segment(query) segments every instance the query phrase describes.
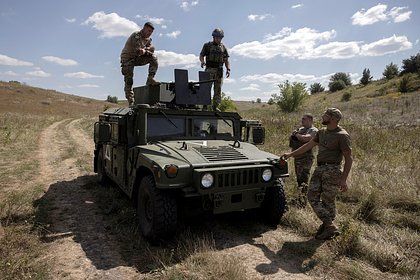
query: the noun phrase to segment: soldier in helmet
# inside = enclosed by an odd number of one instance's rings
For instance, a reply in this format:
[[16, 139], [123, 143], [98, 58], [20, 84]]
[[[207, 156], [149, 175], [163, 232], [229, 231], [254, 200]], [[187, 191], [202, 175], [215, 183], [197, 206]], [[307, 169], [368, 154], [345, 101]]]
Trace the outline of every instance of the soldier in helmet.
[[[336, 215], [336, 210], [335, 199], [339, 191], [347, 192], [347, 179], [353, 162], [350, 137], [348, 133], [338, 124], [343, 115], [338, 108], [328, 108], [322, 116], [322, 123], [327, 128], [320, 129], [312, 140], [301, 147], [289, 153], [283, 155], [284, 158], [294, 157], [302, 154], [308, 151], [318, 144], [319, 148], [317, 158], [317, 165], [310, 181], [307, 197], [315, 213], [322, 222], [315, 236], [319, 240], [329, 239], [340, 233], [334, 222]], [[344, 156], [344, 166], [341, 171], [341, 163]]]
[[154, 30], [154, 25], [150, 22], [146, 22], [141, 30], [133, 33], [131, 35], [127, 40], [121, 54], [121, 71], [124, 77], [125, 86], [124, 89], [126, 97], [130, 105], [134, 105], [134, 94], [132, 89], [134, 72], [134, 67], [149, 64], [148, 75], [146, 85], [152, 85], [159, 84], [154, 78], [158, 68], [158, 60], [155, 54], [154, 55], [155, 48], [152, 44], [151, 36]]
[[228, 60], [229, 56], [226, 46], [221, 42], [224, 35], [224, 31], [220, 28], [216, 28], [212, 33], [213, 41], [206, 42], [203, 46], [199, 57], [201, 64], [202, 69], [205, 67], [205, 71], [210, 73], [210, 78], [215, 80], [214, 85], [213, 108], [215, 111], [221, 102], [221, 88], [223, 81], [223, 64], [226, 68], [226, 78], [230, 77], [230, 64]]

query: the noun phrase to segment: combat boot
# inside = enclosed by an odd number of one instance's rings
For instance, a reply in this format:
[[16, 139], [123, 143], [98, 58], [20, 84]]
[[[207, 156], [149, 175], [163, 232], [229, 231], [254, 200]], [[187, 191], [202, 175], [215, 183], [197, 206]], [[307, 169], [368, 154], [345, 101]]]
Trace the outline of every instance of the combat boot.
[[340, 233], [337, 227], [332, 223], [328, 225], [326, 225], [324, 226], [324, 230], [320, 234], [316, 236], [316, 239], [321, 240], [326, 240], [331, 239], [339, 235]]
[[146, 85], [157, 85], [161, 84], [159, 82], [155, 80], [153, 76], [148, 76], [146, 83]]

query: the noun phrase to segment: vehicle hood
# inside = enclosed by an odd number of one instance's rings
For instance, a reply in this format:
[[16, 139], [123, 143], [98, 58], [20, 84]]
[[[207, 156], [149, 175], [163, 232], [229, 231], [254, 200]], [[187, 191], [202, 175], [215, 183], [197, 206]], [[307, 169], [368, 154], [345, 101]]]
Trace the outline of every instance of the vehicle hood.
[[161, 166], [169, 164], [174, 164], [180, 167], [186, 165], [196, 167], [225, 166], [245, 164], [262, 163], [268, 163], [270, 159], [278, 159], [279, 157], [273, 154], [261, 150], [252, 144], [244, 142], [219, 140], [191, 140], [187, 141], [162, 141], [149, 144], [141, 147], [141, 153], [148, 158]]

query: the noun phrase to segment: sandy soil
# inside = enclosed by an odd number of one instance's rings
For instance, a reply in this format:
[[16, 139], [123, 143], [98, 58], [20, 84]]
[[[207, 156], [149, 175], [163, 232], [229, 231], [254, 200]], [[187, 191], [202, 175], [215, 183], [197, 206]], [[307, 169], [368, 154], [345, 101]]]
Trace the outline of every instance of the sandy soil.
[[[47, 249], [45, 260], [51, 263], [51, 279], [139, 279], [151, 276], [143, 266], [147, 265], [147, 261], [129, 261], [121, 254], [121, 238], [111, 230], [111, 221], [99, 204], [98, 198], [92, 189], [98, 188], [92, 168], [84, 172], [80, 162], [93, 161], [94, 144], [92, 140], [78, 125], [80, 120], [67, 119], [53, 124], [43, 131], [39, 141], [38, 159], [40, 163], [41, 172], [37, 182], [45, 186], [45, 195], [39, 199], [39, 203], [48, 209], [48, 219], [51, 223], [45, 238]], [[261, 225], [255, 225], [255, 221], [250, 221], [237, 216], [228, 215], [203, 221], [202, 227], [211, 230], [218, 253], [230, 255], [240, 260], [246, 269], [250, 279], [314, 279], [306, 274], [311, 270], [310, 258], [323, 244], [315, 240], [300, 237], [283, 228], [271, 229]], [[143, 252], [138, 252], [140, 260]]]

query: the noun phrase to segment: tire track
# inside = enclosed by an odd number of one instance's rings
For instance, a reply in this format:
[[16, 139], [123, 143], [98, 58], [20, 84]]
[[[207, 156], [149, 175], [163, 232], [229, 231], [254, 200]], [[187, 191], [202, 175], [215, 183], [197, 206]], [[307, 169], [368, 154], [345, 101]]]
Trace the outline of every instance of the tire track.
[[96, 183], [94, 174], [90, 171], [84, 171], [77, 167], [77, 161], [83, 160], [93, 162], [93, 141], [77, 125], [80, 119], [73, 120], [67, 119], [53, 124], [43, 131], [39, 140], [38, 159], [40, 163], [40, 175], [37, 183], [44, 185], [46, 190], [45, 194], [38, 202], [41, 209], [48, 217], [50, 224], [48, 228], [49, 232], [44, 238], [48, 242], [46, 260], [52, 259], [50, 275], [54, 279], [133, 279], [138, 275], [135, 269], [126, 265], [118, 253], [117, 242], [112, 234], [107, 233], [106, 229], [110, 227], [109, 222], [97, 204], [93, 189], [98, 187]]

